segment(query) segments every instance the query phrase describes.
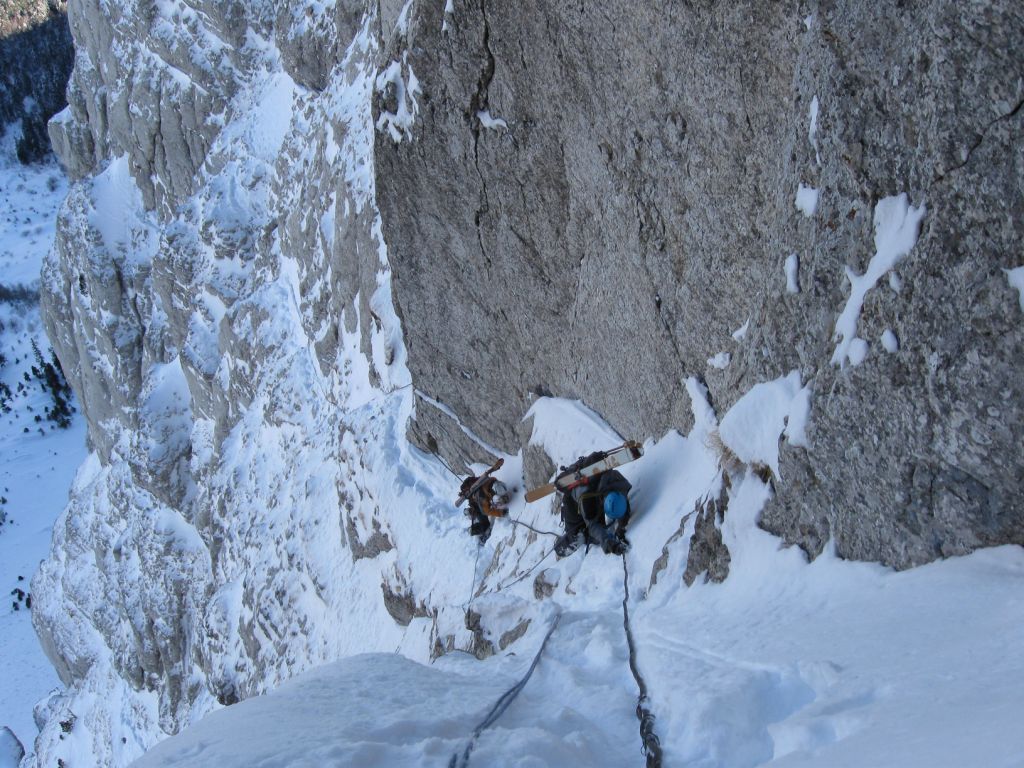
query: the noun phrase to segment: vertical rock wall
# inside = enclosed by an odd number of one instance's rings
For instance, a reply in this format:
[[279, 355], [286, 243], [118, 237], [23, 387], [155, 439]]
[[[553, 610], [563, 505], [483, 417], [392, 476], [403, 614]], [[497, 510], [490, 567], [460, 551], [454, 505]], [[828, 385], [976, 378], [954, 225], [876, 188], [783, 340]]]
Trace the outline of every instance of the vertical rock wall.
[[[536, 393], [582, 398], [627, 436], [643, 438], [690, 425], [683, 378], [701, 376], [721, 410], [756, 383], [797, 370], [813, 389], [809, 448], [783, 447], [781, 483], [762, 524], [816, 555], [831, 537], [842, 555], [906, 566], [1000, 542], [1024, 542], [1021, 386], [1024, 326], [1005, 270], [1018, 266], [1024, 195], [1021, 134], [1024, 69], [1015, 53], [1024, 41], [1023, 13], [1015, 3], [912, 2], [893, 6], [823, 3], [498, 3], [414, 3], [407, 33], [390, 44], [414, 119], [406, 133], [378, 132], [375, 157], [380, 205], [417, 388], [457, 413], [465, 426], [506, 451], [518, 448], [517, 422]], [[888, 278], [867, 293], [856, 330], [869, 350], [862, 363], [834, 363], [836, 322], [852, 290], [847, 270], [863, 275], [874, 253], [875, 204], [900, 193], [926, 211], [915, 247]], [[447, 416], [425, 402], [410, 434], [423, 445], [460, 458], [467, 450]], [[383, 87], [375, 104], [379, 121], [399, 112], [392, 88]], [[816, 209], [796, 205], [801, 186], [816, 192]], [[796, 267], [791, 288], [787, 286], [786, 260]]]

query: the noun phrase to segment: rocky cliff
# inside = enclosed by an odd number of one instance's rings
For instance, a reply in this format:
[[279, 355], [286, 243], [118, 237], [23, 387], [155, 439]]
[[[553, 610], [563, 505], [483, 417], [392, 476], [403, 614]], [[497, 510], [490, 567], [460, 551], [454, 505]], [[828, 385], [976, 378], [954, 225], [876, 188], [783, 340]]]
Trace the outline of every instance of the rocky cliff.
[[[809, 446], [783, 448], [776, 498], [763, 517], [765, 527], [816, 555], [831, 538], [842, 555], [905, 567], [999, 542], [1024, 542], [1024, 468], [1020, 456], [1024, 328], [1007, 271], [1018, 266], [1024, 195], [1024, 69], [1015, 53], [1024, 40], [1024, 15], [1015, 3], [986, 3], [979, 7], [941, 1], [880, 5], [817, 3], [462, 3], [414, 3], [408, 33], [390, 41], [390, 56], [417, 85], [415, 119], [403, 135], [376, 134], [377, 191], [414, 382], [420, 391], [458, 413], [464, 425], [506, 451], [518, 448], [518, 421], [534, 395], [550, 393], [585, 400], [625, 435], [644, 437], [691, 426], [684, 377], [701, 376], [717, 406], [727, 407], [756, 383], [797, 370], [813, 390]], [[902, 194], [922, 215], [916, 244], [890, 273], [873, 274], [880, 200]], [[424, 404], [412, 433], [421, 445], [460, 455], [448, 417]], [[396, 111], [384, 91], [376, 114]]]
[[[761, 524], [816, 555], [831, 537], [841, 555], [906, 566], [996, 542], [1023, 542], [1020, 364], [1024, 331], [1015, 285], [1022, 206], [1022, 14], [1012, 2], [968, 10], [955, 3], [865, 4], [496, 4], [464, 0], [235, 2], [198, 0], [141, 3], [71, 0], [68, 11], [77, 51], [67, 107], [50, 125], [52, 141], [74, 180], [41, 286], [53, 344], [82, 403], [93, 448], [33, 589], [35, 626], [69, 690], [41, 706], [36, 761], [51, 766], [73, 742], [88, 743], [99, 764], [121, 764], [210, 709], [268, 689], [303, 668], [362, 650], [489, 648], [452, 594], [477, 581], [477, 562], [444, 560], [433, 542], [465, 540], [446, 498], [457, 483], [405, 438], [453, 463], [522, 451], [528, 481], [546, 476], [553, 463], [522, 418], [536, 397], [579, 397], [623, 434], [643, 440], [690, 427], [707, 391], [720, 414], [763, 382], [811, 402], [807, 429], [790, 422], [777, 464], [754, 467], [776, 488]], [[729, 564], [714, 526], [728, 513], [726, 495], [701, 515], [701, 570], [723, 575]], [[716, 436], [725, 463], [738, 472], [755, 461], [742, 451], [743, 420]], [[479, 569], [487, 578], [519, 573], [515, 536]]]

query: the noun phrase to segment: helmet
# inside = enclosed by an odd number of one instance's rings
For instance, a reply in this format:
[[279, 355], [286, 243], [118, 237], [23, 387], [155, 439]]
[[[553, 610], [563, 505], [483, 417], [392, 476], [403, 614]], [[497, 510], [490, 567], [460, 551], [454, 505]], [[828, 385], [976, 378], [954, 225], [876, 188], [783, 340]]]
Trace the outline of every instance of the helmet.
[[627, 509], [627, 501], [624, 495], [616, 490], [607, 494], [604, 499], [604, 513], [607, 518], [614, 520], [619, 520], [625, 516]]

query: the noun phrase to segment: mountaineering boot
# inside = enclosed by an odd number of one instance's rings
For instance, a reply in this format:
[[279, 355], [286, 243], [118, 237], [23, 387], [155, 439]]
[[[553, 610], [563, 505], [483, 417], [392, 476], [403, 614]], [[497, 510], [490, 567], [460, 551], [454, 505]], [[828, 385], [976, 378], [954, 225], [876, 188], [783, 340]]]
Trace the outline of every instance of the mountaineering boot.
[[554, 550], [556, 557], [560, 559], [568, 556], [577, 550], [584, 540], [583, 530], [568, 531], [560, 537], [555, 543]]
[[474, 519], [469, 530], [470, 535], [478, 537], [479, 544], [484, 544], [490, 536], [492, 527], [490, 521], [485, 518], [480, 519]]

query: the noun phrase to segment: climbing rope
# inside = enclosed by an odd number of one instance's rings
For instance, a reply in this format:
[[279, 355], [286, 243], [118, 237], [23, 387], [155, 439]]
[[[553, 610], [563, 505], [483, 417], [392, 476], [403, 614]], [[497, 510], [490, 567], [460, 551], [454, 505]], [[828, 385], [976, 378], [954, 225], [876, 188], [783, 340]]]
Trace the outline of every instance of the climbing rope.
[[466, 611], [468, 612], [470, 608], [475, 595], [476, 587], [477, 573], [480, 554], [480, 550], [482, 549], [482, 544], [478, 544], [476, 548], [476, 554], [474, 564], [473, 580], [469, 598], [464, 605]]
[[[553, 546], [528, 570], [511, 581], [497, 586], [494, 590], [483, 593], [490, 594], [499, 592], [520, 582], [532, 573], [554, 550]], [[469, 599], [462, 604], [465, 611], [469, 610], [476, 595], [478, 566], [482, 545], [477, 545], [472, 586]], [[558, 538], [560, 534], [553, 532], [540, 530], [529, 524], [511, 517], [506, 517], [511, 523], [523, 526], [539, 534], [554, 536]]]
[[562, 536], [559, 533], [550, 531], [540, 530], [527, 523], [515, 518], [508, 517], [509, 522], [525, 527], [534, 532], [539, 534], [546, 535], [555, 536], [556, 538]]
[[[483, 595], [488, 595], [500, 592], [522, 581], [536, 570], [554, 551], [554, 547], [552, 547], [532, 566], [525, 572], [516, 577], [510, 581], [497, 585], [495, 589], [484, 592]], [[477, 568], [477, 564], [475, 561], [473, 588], [469, 600], [464, 604], [464, 610], [468, 611], [475, 597]], [[479, 552], [482, 547], [477, 547], [477, 563], [479, 559]]]
[[[536, 570], [537, 567], [547, 559], [554, 550], [554, 545], [551, 549], [547, 550], [540, 560], [539, 560], [525, 572], [507, 583], [500, 584], [496, 587], [495, 591], [499, 592], [520, 582]], [[559, 539], [561, 534], [554, 532], [540, 530], [525, 522], [509, 517], [508, 520], [514, 524], [523, 526], [539, 534], [554, 536]]]
[[524, 676], [512, 687], [502, 695], [480, 723], [475, 728], [461, 755], [457, 752], [453, 754], [447, 768], [464, 768], [468, 766], [471, 753], [479, 737], [483, 731], [495, 723], [526, 685], [536, 668], [550, 638], [560, 620], [561, 615], [557, 614], [551, 626], [548, 630], [530, 666]]
[[[508, 588], [520, 582], [536, 570], [554, 551], [553, 546], [532, 566], [525, 572], [506, 583], [500, 584], [493, 590], [488, 591], [482, 594], [492, 594]], [[478, 569], [480, 553], [483, 545], [477, 545], [476, 550], [472, 587], [468, 600], [463, 603], [463, 609], [468, 612], [476, 595]], [[560, 534], [553, 532], [540, 530], [523, 521], [508, 517], [507, 519], [514, 524], [523, 526], [539, 534], [554, 536], [558, 538]]]
[[535, 563], [529, 570], [507, 583], [503, 584], [499, 584], [495, 591], [499, 592], [520, 582], [528, 576], [554, 552], [554, 546], [544, 554], [542, 558]]
[[462, 476], [455, 472], [444, 458], [438, 453], [432, 453], [450, 473], [457, 479], [461, 480]]
[[623, 604], [624, 626], [629, 652], [629, 666], [638, 687], [639, 693], [636, 714], [640, 724], [640, 734], [643, 746], [642, 751], [646, 758], [646, 768], [661, 768], [662, 762], [662, 753], [659, 739], [654, 729], [655, 717], [649, 706], [648, 692], [645, 681], [639, 671], [636, 658], [636, 647], [630, 625], [628, 608], [629, 594], [628, 580], [629, 576], [624, 554], [622, 558], [624, 577], [624, 593]]

